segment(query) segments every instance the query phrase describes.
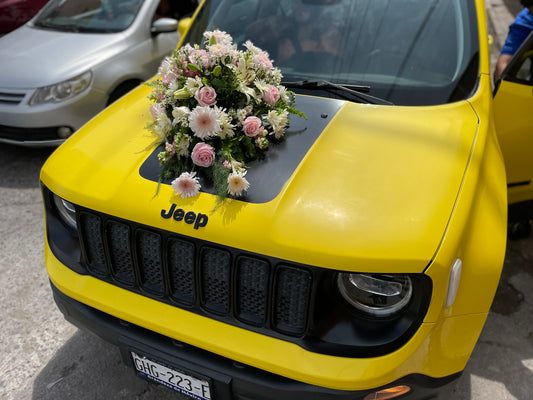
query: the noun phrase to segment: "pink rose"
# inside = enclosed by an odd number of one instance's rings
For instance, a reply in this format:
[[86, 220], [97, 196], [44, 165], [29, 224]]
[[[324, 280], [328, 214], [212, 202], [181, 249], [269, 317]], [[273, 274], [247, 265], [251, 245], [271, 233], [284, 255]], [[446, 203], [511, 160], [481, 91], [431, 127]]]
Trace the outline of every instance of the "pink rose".
[[279, 91], [277, 87], [272, 85], [270, 85], [268, 89], [264, 92], [263, 93], [263, 100], [267, 103], [272, 106], [274, 106], [277, 101], [280, 97]]
[[216, 104], [216, 92], [214, 88], [205, 86], [198, 90], [195, 95], [195, 98], [198, 102], [200, 106], [211, 106], [215, 104]]
[[257, 117], [253, 116], [249, 116], [244, 120], [243, 125], [243, 130], [246, 136], [252, 137], [256, 137], [260, 132], [260, 129], [262, 126], [261, 120]]
[[194, 164], [203, 167], [209, 167], [213, 164], [215, 157], [215, 152], [212, 146], [202, 142], [198, 142], [194, 147], [191, 154], [191, 158]]

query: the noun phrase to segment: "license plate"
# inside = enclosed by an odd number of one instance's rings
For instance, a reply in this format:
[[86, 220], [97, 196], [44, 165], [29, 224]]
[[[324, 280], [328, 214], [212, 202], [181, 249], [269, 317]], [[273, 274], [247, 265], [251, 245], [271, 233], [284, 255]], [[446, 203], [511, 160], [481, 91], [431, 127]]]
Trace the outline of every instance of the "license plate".
[[132, 351], [131, 353], [136, 371], [141, 375], [147, 378], [155, 381], [198, 400], [212, 400], [209, 382], [206, 380], [196, 378], [188, 374], [167, 367], [149, 359], [143, 356], [138, 355]]

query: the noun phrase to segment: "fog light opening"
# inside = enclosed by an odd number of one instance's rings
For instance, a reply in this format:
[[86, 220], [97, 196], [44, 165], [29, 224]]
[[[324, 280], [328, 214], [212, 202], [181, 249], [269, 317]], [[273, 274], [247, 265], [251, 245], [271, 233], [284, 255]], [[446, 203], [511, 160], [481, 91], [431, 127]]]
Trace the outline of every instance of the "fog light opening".
[[57, 134], [59, 138], [64, 139], [65, 139], [72, 135], [73, 131], [72, 128], [66, 126], [62, 126], [57, 129]]
[[411, 391], [410, 387], [406, 385], [401, 385], [386, 389], [371, 393], [364, 397], [364, 400], [385, 400], [394, 399], [407, 393]]

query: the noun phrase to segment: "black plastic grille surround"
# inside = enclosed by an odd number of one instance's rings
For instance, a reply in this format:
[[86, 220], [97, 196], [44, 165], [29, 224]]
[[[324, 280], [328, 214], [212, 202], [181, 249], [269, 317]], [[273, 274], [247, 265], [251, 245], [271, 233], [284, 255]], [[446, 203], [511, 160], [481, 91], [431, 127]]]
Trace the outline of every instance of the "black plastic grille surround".
[[89, 275], [116, 286], [225, 323], [294, 343], [310, 351], [340, 357], [375, 357], [395, 351], [409, 340], [419, 327], [428, 309], [432, 292], [432, 280], [424, 274], [408, 274], [413, 285], [412, 299], [401, 312], [384, 318], [371, 316], [354, 308], [340, 294], [337, 282], [340, 271], [292, 262], [274, 257], [258, 254], [159, 229], [75, 205], [77, 229], [60, 215], [53, 194], [43, 185], [43, 199], [45, 204], [47, 243], [53, 253], [62, 264], [81, 275]]
[[117, 285], [202, 314], [210, 314], [251, 326], [274, 330], [287, 335], [298, 336], [304, 334], [308, 318], [313, 279], [310, 270], [286, 263], [274, 263], [250, 253], [219, 247], [207, 242], [186, 238], [170, 232], [154, 230], [144, 226], [126, 221], [119, 221], [91, 211], [84, 210], [78, 214], [79, 231], [86, 268], [89, 274]]

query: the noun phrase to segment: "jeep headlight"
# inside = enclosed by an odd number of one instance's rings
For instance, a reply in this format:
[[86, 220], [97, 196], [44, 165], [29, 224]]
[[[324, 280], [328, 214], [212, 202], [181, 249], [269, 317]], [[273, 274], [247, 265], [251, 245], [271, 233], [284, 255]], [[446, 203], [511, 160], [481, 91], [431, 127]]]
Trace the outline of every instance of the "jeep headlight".
[[49, 86], [38, 88], [32, 97], [29, 103], [31, 105], [37, 105], [47, 103], [55, 103], [67, 100], [73, 97], [87, 89], [91, 82], [92, 76], [92, 72], [89, 71], [65, 81]]
[[77, 229], [76, 216], [76, 212], [75, 208], [73, 204], [65, 200], [54, 194], [53, 195], [53, 200], [55, 205], [57, 209], [58, 214], [63, 223], [69, 227], [75, 230]]
[[370, 315], [381, 317], [386, 317], [395, 314], [403, 309], [408, 305], [413, 293], [413, 287], [411, 279], [408, 275], [400, 274], [374, 274], [352, 273], [339, 273], [338, 278], [338, 286], [341, 294], [353, 307]]

